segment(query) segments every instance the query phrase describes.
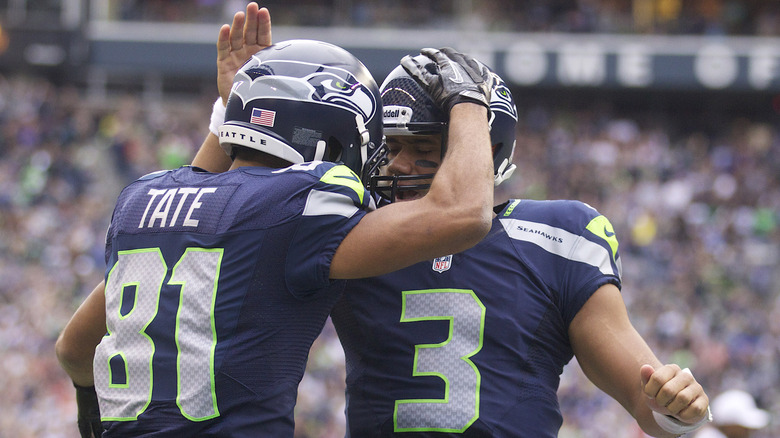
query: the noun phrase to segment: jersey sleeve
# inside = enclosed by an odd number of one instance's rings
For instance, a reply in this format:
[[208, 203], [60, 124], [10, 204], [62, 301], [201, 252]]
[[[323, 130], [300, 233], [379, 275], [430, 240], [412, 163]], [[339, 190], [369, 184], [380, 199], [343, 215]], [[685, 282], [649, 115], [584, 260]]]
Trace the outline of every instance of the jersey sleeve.
[[307, 194], [296, 232], [291, 242], [286, 263], [287, 282], [289, 290], [298, 296], [303, 297], [329, 284], [330, 264], [337, 248], [352, 228], [361, 220], [364, 215], [376, 208], [373, 200], [357, 176], [347, 166], [325, 163], [317, 169], [319, 178]]
[[562, 290], [564, 305], [562, 309], [565, 323], [567, 327], [585, 303], [597, 289], [606, 284], [613, 284], [621, 289], [621, 262], [618, 251], [618, 242], [614, 229], [606, 216], [598, 214], [590, 220], [578, 238], [571, 255], [567, 268], [566, 276], [568, 286]]
[[532, 245], [538, 250], [526, 253], [531, 255], [526, 261], [556, 295], [555, 301], [567, 326], [594, 292], [604, 284], [611, 283], [621, 288], [621, 263], [618, 251], [618, 241], [613, 227], [607, 218], [588, 205], [578, 201], [524, 201], [511, 202], [499, 215], [507, 233], [517, 244]]

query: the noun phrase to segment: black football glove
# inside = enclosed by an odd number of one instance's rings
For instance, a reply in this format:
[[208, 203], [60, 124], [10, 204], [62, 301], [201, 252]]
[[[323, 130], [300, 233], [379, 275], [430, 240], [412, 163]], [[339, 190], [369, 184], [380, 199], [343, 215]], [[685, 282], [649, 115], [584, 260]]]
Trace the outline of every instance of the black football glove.
[[80, 434], [82, 438], [97, 438], [102, 436], [103, 430], [100, 414], [97, 395], [94, 386], [86, 387], [79, 386], [74, 383], [76, 390], [76, 398], [78, 413], [77, 422]]
[[439, 107], [448, 114], [453, 106], [462, 102], [478, 103], [489, 109], [490, 96], [492, 85], [493, 77], [488, 68], [469, 56], [461, 53], [451, 48], [443, 48], [439, 50], [428, 48], [423, 48], [420, 53], [432, 61], [428, 63], [420, 63], [418, 57], [405, 56], [401, 61], [402, 68], [424, 88]]

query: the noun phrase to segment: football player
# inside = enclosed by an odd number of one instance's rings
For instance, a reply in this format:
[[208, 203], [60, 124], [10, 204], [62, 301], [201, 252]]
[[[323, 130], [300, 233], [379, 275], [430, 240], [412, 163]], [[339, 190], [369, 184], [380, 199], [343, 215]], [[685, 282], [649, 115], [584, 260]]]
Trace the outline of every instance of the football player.
[[[514, 199], [495, 207], [491, 231], [481, 243], [462, 252], [430, 260], [378, 277], [350, 281], [331, 315], [346, 356], [347, 437], [509, 437], [554, 438], [563, 424], [556, 394], [563, 367], [575, 356], [591, 382], [621, 403], [649, 436], [670, 437], [694, 430], [709, 419], [707, 395], [690, 373], [673, 364], [662, 365], [630, 322], [621, 295], [621, 264], [617, 237], [608, 219], [593, 208], [579, 201], [542, 201]], [[447, 127], [452, 120], [401, 66], [390, 73], [381, 87], [389, 161], [381, 176], [371, 176], [370, 187], [392, 206], [424, 198], [443, 163], [441, 158], [455, 139]], [[517, 113], [511, 92], [495, 74], [490, 119], [496, 186], [512, 175]]]
[[[427, 197], [377, 210], [358, 175], [369, 177], [379, 162], [370, 160], [384, 146], [381, 99], [375, 82], [363, 64], [344, 49], [321, 41], [293, 40], [269, 46], [252, 56], [235, 75], [219, 132], [219, 144], [232, 163], [228, 172], [215, 174], [192, 166], [150, 174], [127, 186], [119, 196], [107, 235], [105, 293], [100, 286], [82, 304], [57, 341], [57, 354], [79, 391], [80, 431], [85, 435], [122, 436], [166, 436], [293, 437], [293, 411], [308, 352], [343, 289], [345, 279], [378, 275], [424, 260], [463, 250], [480, 241], [489, 228], [492, 178], [488, 124], [489, 71], [470, 58], [452, 50], [426, 51], [424, 57], [401, 61], [451, 116], [450, 133], [460, 139], [451, 147]], [[88, 388], [94, 385], [101, 420], [95, 420], [94, 395]], [[414, 229], [400, 242], [395, 229]]]

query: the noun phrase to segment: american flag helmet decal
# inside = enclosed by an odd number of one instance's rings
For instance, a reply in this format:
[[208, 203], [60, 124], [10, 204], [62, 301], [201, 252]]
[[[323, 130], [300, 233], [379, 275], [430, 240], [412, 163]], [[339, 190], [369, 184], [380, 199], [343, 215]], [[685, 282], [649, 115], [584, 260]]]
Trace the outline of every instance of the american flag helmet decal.
[[250, 119], [250, 123], [256, 124], [269, 127], [273, 127], [275, 122], [276, 112], [274, 111], [258, 108], [253, 108]]

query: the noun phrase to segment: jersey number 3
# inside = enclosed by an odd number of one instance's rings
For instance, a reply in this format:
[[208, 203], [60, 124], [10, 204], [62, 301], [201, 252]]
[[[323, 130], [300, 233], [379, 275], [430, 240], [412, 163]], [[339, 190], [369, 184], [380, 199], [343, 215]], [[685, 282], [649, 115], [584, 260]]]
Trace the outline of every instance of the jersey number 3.
[[394, 424], [396, 432], [430, 431], [463, 433], [479, 416], [479, 399], [481, 374], [470, 358], [479, 352], [482, 347], [485, 307], [472, 290], [452, 289], [404, 291], [401, 322], [411, 322], [429, 320], [449, 321], [449, 338], [439, 344], [419, 344], [415, 346], [413, 376], [437, 376], [445, 382], [445, 393], [443, 399], [419, 399], [399, 400], [395, 401]]
[[[101, 415], [103, 420], [126, 421], [135, 419], [145, 411], [151, 401], [153, 383], [152, 362], [155, 351], [155, 341], [144, 331], [158, 315], [160, 297], [168, 268], [159, 248], [149, 248], [119, 252], [117, 262], [109, 274], [106, 285], [106, 318], [108, 333], [97, 347], [94, 362], [95, 384], [101, 399]], [[175, 342], [177, 350], [177, 387], [176, 400], [182, 415], [195, 422], [219, 416], [214, 389], [214, 353], [216, 346], [216, 334], [213, 317], [217, 283], [223, 254], [221, 249], [188, 248], [175, 265], [167, 284], [182, 286], [175, 318]]]

